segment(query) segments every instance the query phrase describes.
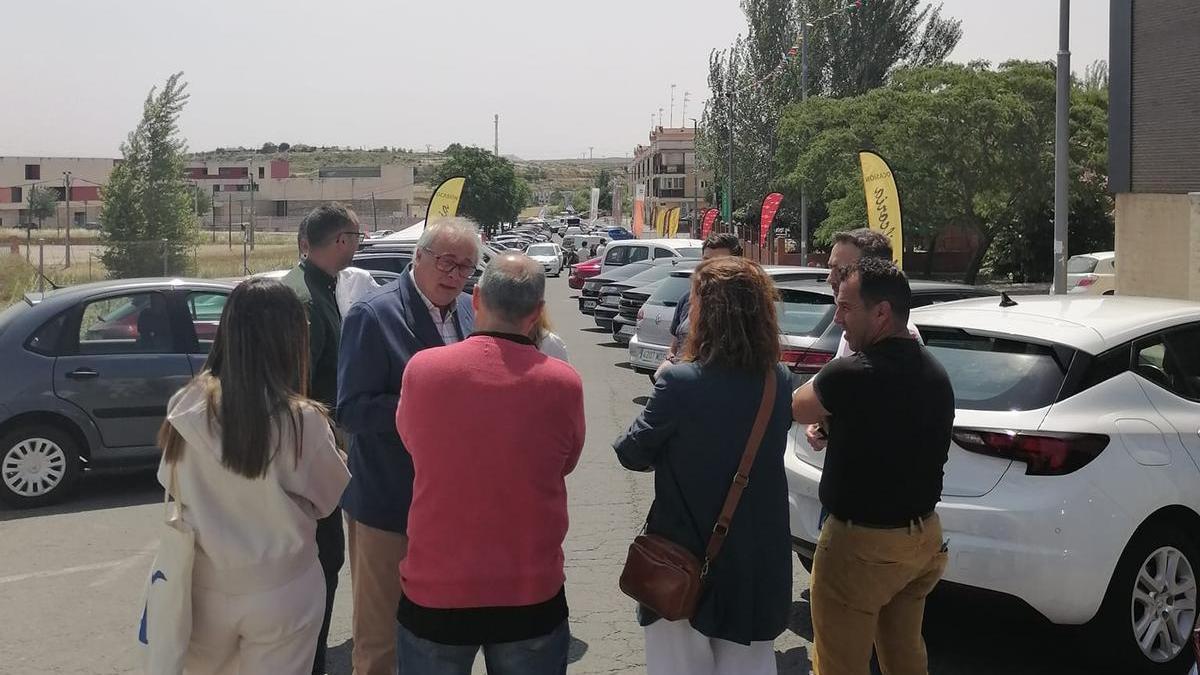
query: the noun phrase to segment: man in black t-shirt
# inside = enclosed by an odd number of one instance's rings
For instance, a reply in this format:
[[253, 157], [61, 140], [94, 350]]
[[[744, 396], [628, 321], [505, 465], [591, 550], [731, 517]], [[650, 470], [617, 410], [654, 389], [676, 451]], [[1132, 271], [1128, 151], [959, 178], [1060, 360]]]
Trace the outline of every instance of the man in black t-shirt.
[[954, 393], [944, 369], [907, 330], [912, 295], [906, 277], [890, 261], [863, 257], [843, 280], [838, 291], [835, 321], [843, 327], [853, 355], [834, 360], [793, 395], [793, 414], [798, 423], [822, 422], [830, 437], [818, 495], [828, 516], [822, 527], [811, 577], [811, 605], [814, 630], [814, 672], [820, 675], [857, 675], [868, 672], [873, 643], [884, 672], [927, 673], [927, 657], [921, 631], [925, 599], [941, 577], [947, 561], [940, 523], [934, 509], [940, 497], [955, 410]]

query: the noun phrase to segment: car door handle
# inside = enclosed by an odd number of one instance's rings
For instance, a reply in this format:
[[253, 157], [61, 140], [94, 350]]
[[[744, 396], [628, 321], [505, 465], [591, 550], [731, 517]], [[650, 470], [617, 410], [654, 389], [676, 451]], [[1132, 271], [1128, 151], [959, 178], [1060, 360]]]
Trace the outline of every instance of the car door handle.
[[81, 368], [66, 374], [67, 379], [79, 380], [94, 379], [98, 377], [99, 375], [98, 371], [90, 368]]

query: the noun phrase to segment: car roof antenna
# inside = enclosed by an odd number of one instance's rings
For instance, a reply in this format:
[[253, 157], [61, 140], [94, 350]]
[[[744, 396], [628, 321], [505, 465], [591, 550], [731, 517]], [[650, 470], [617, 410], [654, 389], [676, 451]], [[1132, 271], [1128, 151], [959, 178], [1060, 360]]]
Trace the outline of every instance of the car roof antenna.
[[1016, 301], [1012, 300], [1010, 296], [1006, 292], [1002, 292], [1001, 295], [1000, 307], [1011, 307], [1019, 305]]

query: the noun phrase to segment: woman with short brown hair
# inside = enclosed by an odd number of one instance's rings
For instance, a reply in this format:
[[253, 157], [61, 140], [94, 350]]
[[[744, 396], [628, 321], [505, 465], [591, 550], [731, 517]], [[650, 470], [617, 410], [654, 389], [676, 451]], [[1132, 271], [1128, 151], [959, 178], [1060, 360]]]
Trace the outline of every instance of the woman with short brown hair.
[[691, 621], [666, 621], [641, 606], [638, 619], [646, 629], [647, 672], [651, 675], [673, 673], [759, 675], [776, 673], [773, 641], [786, 627], [791, 605], [792, 574], [787, 488], [782, 459], [791, 423], [789, 373], [778, 361], [780, 351], [774, 285], [758, 264], [743, 258], [728, 257], [705, 261], [692, 274], [690, 329], [682, 362], [664, 370], [644, 411], [614, 444], [620, 462], [631, 471], [655, 471], [655, 496], [645, 531], [671, 539], [701, 559], [739, 464], [770, 377], [774, 377], [774, 399], [766, 429], [749, 474], [749, 482], [733, 515], [723, 547], [710, 566], [706, 590]]

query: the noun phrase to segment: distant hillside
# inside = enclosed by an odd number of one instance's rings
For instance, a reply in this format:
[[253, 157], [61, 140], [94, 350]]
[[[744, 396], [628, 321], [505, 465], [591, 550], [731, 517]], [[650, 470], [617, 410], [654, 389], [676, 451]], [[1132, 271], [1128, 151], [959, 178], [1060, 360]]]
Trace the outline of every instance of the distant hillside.
[[[289, 161], [292, 174], [298, 176], [314, 174], [322, 167], [404, 163], [414, 165], [418, 200], [423, 196], [428, 199], [436, 169], [444, 160], [444, 154], [437, 152], [420, 152], [399, 148], [358, 149], [333, 147], [316, 147], [297, 144], [282, 152], [268, 144], [269, 152], [246, 148], [219, 148], [215, 150], [190, 153], [191, 158], [199, 160], [235, 162], [260, 161], [267, 159], [285, 159]], [[618, 157], [612, 158], [528, 160], [508, 155], [518, 174], [529, 183], [534, 194], [545, 196], [564, 191], [574, 191], [592, 187], [601, 169], [606, 169], [617, 176], [623, 176], [631, 159]]]

